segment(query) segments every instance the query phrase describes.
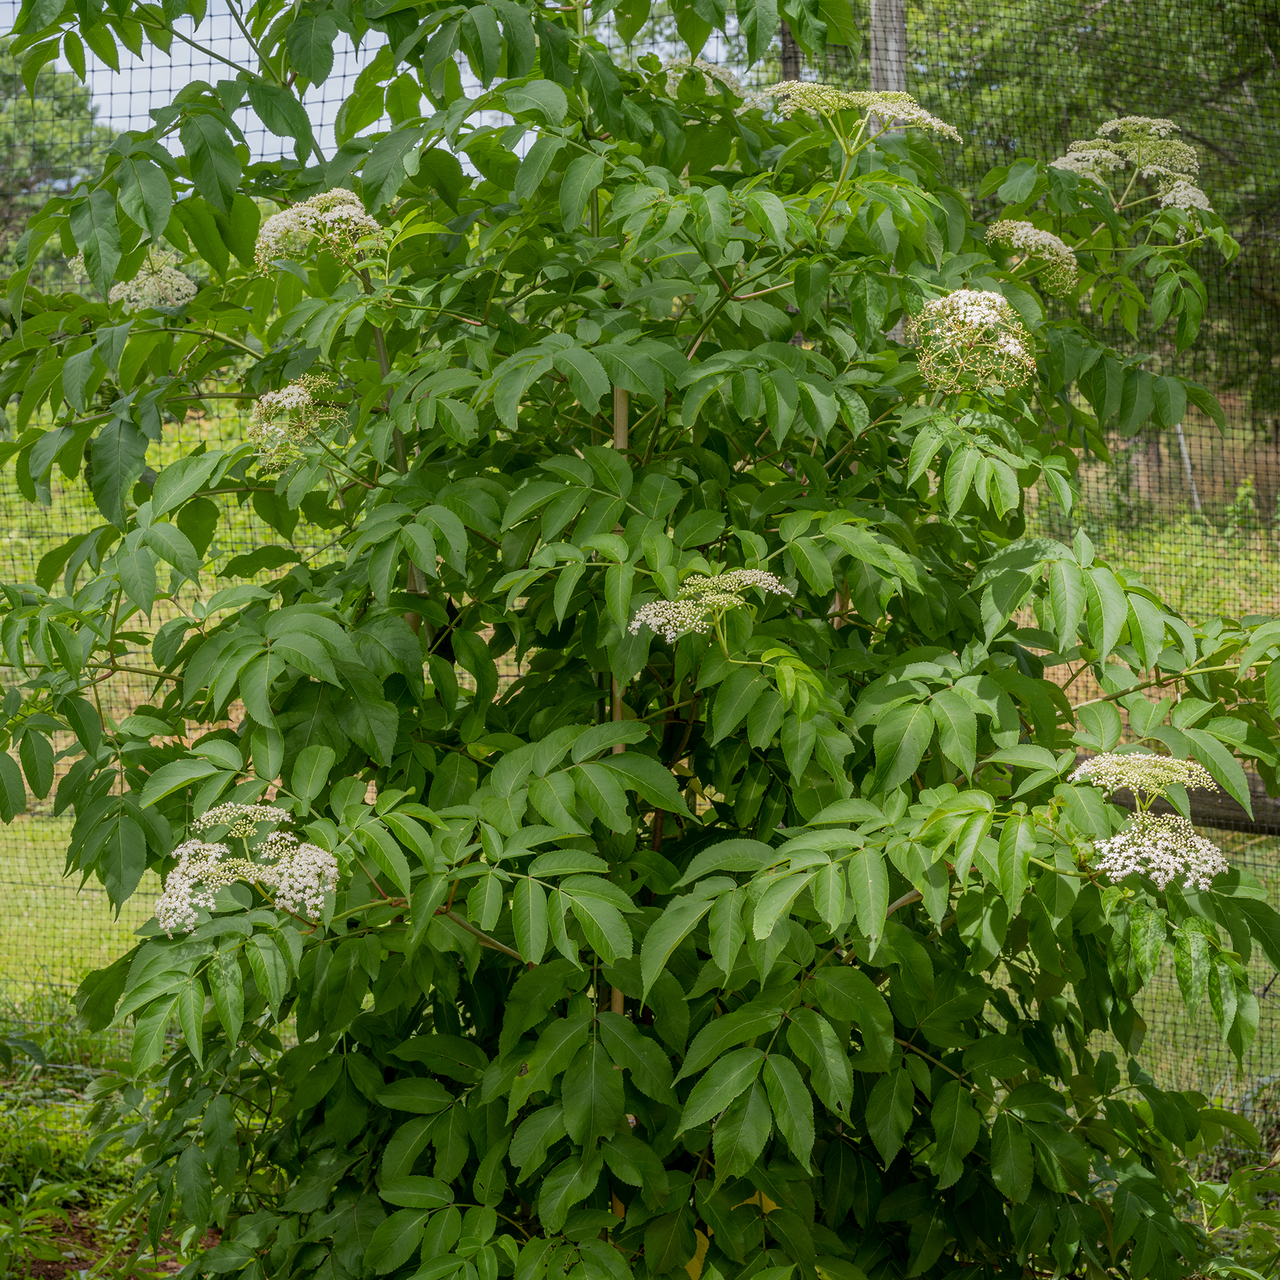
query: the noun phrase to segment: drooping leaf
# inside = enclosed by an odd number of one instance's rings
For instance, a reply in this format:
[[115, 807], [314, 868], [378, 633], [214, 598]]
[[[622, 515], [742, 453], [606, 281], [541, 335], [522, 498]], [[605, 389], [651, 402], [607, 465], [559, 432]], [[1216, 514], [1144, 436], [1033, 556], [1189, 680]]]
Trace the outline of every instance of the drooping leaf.
[[776, 1126], [786, 1139], [793, 1155], [802, 1166], [808, 1166], [815, 1135], [812, 1098], [793, 1063], [779, 1054], [771, 1054], [764, 1067], [763, 1077]]
[[588, 204], [604, 177], [605, 163], [603, 157], [596, 155], [579, 155], [570, 162], [561, 181], [559, 200], [562, 221], [566, 230], [573, 230], [582, 223]]
[[888, 1166], [901, 1148], [907, 1132], [911, 1125], [914, 1090], [910, 1072], [904, 1066], [883, 1075], [873, 1088], [867, 1105], [866, 1120], [868, 1130], [884, 1165]]

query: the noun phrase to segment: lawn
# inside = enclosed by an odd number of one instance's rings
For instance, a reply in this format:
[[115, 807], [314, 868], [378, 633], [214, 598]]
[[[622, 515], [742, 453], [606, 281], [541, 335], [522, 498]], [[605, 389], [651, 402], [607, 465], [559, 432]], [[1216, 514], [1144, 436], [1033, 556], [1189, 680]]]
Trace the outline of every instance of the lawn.
[[133, 932], [150, 917], [159, 886], [157, 878], [150, 873], [116, 919], [104, 890], [94, 880], [80, 889], [78, 879], [65, 879], [62, 874], [71, 825], [69, 818], [22, 817], [0, 831], [0, 892], [11, 905], [10, 926], [0, 933], [0, 990], [11, 994], [41, 986], [73, 987], [87, 970], [105, 965], [133, 945]]

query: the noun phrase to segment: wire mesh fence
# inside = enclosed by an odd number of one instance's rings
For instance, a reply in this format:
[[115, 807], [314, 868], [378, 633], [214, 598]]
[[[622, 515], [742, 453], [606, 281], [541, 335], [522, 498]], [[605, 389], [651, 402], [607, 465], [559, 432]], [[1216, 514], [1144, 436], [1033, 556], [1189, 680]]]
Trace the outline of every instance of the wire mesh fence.
[[[1202, 183], [1243, 248], [1225, 267], [1207, 251], [1199, 263], [1207, 281], [1208, 303], [1200, 342], [1180, 357], [1159, 333], [1128, 334], [1102, 314], [1092, 317], [1117, 345], [1206, 383], [1225, 404], [1225, 430], [1193, 414], [1175, 431], [1114, 438], [1109, 459], [1083, 458], [1081, 503], [1069, 514], [1030, 495], [1028, 528], [1066, 540], [1083, 527], [1107, 559], [1144, 579], [1191, 618], [1280, 613], [1280, 281], [1280, 8], [1274, 0], [1145, 0], [1110, 6], [1079, 0], [909, 0], [880, 0], [874, 22], [866, 0], [854, 0], [850, 23], [831, 28], [825, 53], [802, 60], [784, 28], [764, 64], [742, 78], [762, 83], [792, 75], [865, 87], [889, 49], [890, 69], [926, 107], [961, 130], [967, 145], [947, 158], [953, 181], [985, 216], [996, 207], [980, 185], [988, 170], [1028, 156], [1048, 161], [1113, 117], [1136, 114], [1172, 119], [1200, 154]], [[61, 878], [70, 820], [45, 805], [0, 831], [0, 890], [12, 905], [9, 928], [0, 932], [0, 1033], [24, 1033], [47, 1048], [46, 1076], [65, 1083], [22, 1097], [0, 1084], [0, 1164], [19, 1130], [38, 1142], [75, 1121], [86, 1076], [121, 1048], [116, 1042], [87, 1046], [71, 1034], [71, 993], [83, 972], [118, 955], [151, 912], [151, 883], [115, 918], [100, 887]], [[71, 189], [95, 167], [100, 150], [194, 80], [215, 84], [252, 56], [224, 8], [214, 2], [199, 29], [188, 25], [167, 58], [149, 46], [142, 59], [120, 49], [118, 69], [90, 56], [84, 85], [61, 63], [44, 68], [29, 96], [12, 58], [0, 49], [0, 274], [10, 262], [25, 220], [50, 194]], [[1146, 1006], [1152, 1060], [1162, 1084], [1197, 1089], [1251, 1113], [1271, 1131], [1280, 1117], [1280, 989], [1260, 965], [1255, 974], [1263, 1021], [1248, 1060], [1237, 1067], [1221, 1047], [1208, 1008], [1189, 1021], [1181, 1010], [1170, 971], [1153, 984]], [[76, 491], [54, 492], [51, 507], [28, 502], [7, 470], [0, 472], [0, 577], [34, 581], [43, 555], [98, 520]], [[338, 110], [380, 44], [372, 32], [355, 52], [338, 48], [333, 71], [306, 99], [322, 154], [333, 156]], [[1280, 896], [1280, 838], [1239, 833], [1222, 837], [1230, 858]], [[238, 440], [244, 421], [232, 410], [169, 426], [166, 448]], [[681, 53], [673, 26], [657, 8], [643, 45], [625, 44], [605, 16], [596, 32], [621, 58]], [[219, 527], [226, 558], [282, 539], [247, 508]], [[255, 160], [287, 155], [290, 143], [266, 132], [246, 108], [235, 115]], [[704, 58], [733, 66], [742, 53], [732, 31], [703, 50]], [[73, 283], [66, 260], [51, 249], [43, 266], [44, 287]], [[109, 713], [124, 716], [151, 696], [142, 680]], [[18, 6], [0, 0], [0, 27], [7, 28]], [[901, 12], [906, 24], [884, 36], [883, 21]]]

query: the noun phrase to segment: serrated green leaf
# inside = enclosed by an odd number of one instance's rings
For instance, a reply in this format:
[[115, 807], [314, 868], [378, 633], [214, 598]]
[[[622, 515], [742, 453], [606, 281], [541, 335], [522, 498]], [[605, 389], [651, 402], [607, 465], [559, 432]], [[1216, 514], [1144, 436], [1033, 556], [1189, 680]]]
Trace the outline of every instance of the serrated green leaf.
[[849, 888], [859, 929], [869, 939], [875, 942], [882, 936], [885, 925], [885, 912], [888, 905], [888, 880], [883, 851], [867, 848], [855, 854], [846, 865]]
[[809, 1068], [811, 1085], [820, 1100], [836, 1115], [848, 1117], [853, 1093], [853, 1078], [848, 1056], [827, 1019], [812, 1009], [800, 1008], [791, 1012], [786, 1041], [797, 1058]]
[[673, 1105], [676, 1099], [672, 1089], [672, 1072], [670, 1062], [658, 1043], [645, 1035], [628, 1019], [612, 1012], [603, 1012], [599, 1018], [601, 1040], [615, 1062], [630, 1074], [632, 1083], [645, 1095], [664, 1105]]
[[589, 201], [603, 180], [605, 169], [605, 162], [602, 156], [592, 154], [576, 156], [566, 168], [560, 187], [559, 202], [562, 224], [565, 231], [575, 231], [581, 224]]
[[229, 1040], [234, 1043], [238, 1041], [244, 1018], [244, 994], [243, 979], [239, 965], [239, 944], [232, 944], [225, 949], [220, 947], [211, 958], [208, 971], [215, 1009]]
[[881, 1157], [883, 1165], [887, 1168], [901, 1149], [912, 1120], [912, 1105], [915, 1092], [910, 1073], [904, 1066], [882, 1076], [871, 1091], [866, 1111], [866, 1121], [869, 1133]]
[[562, 1087], [562, 1101], [565, 1129], [574, 1142], [591, 1148], [598, 1139], [614, 1132], [623, 1119], [625, 1110], [622, 1074], [616, 1071], [610, 1056], [599, 1039], [593, 1039], [580, 1050], [565, 1074]]
[[802, 1167], [808, 1167], [815, 1136], [812, 1096], [804, 1085], [799, 1072], [790, 1060], [776, 1053], [770, 1055], [764, 1067], [763, 1077], [776, 1125], [787, 1141], [793, 1155]]
[[673, 951], [698, 924], [710, 909], [712, 902], [710, 898], [682, 897], [668, 904], [646, 934], [641, 950], [642, 995], [646, 997], [663, 971]]
[[1006, 1112], [1000, 1112], [991, 1123], [991, 1175], [998, 1189], [1013, 1203], [1022, 1203], [1031, 1191], [1033, 1170], [1033, 1154], [1031, 1144], [1020, 1121]]
[[715, 1127], [713, 1141], [717, 1184], [730, 1177], [740, 1177], [750, 1172], [757, 1162], [772, 1131], [771, 1115], [765, 1085], [756, 1078], [730, 1105]]
[[939, 1188], [953, 1186], [964, 1172], [964, 1158], [974, 1149], [981, 1127], [981, 1118], [967, 1090], [959, 1081], [950, 1080], [939, 1089], [932, 1106], [930, 1121], [934, 1129], [935, 1144], [930, 1160], [930, 1168], [937, 1179]]

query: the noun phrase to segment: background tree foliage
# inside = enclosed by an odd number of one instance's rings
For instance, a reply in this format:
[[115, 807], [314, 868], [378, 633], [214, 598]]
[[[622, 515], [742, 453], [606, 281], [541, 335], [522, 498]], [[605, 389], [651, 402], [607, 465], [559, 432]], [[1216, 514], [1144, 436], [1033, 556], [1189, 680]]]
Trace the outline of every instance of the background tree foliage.
[[1280, 119], [1280, 9], [1270, 0], [1231, 0], [1213, 5], [1152, 2], [1095, 7], [1068, 0], [1029, 3], [1019, 0], [993, 5], [908, 0], [907, 9], [909, 43], [908, 88], [932, 109], [958, 126], [972, 145], [948, 159], [948, 171], [964, 190], [976, 192], [987, 167], [1045, 147], [1062, 147], [1096, 116], [1141, 113], [1174, 120], [1200, 151], [1203, 179], [1217, 208], [1241, 246], [1241, 254], [1226, 268], [1205, 254], [1196, 261], [1206, 278], [1213, 340], [1186, 354], [1179, 365], [1218, 387], [1247, 394], [1254, 425], [1276, 427], [1280, 410], [1280, 373], [1275, 360], [1274, 331], [1279, 318], [1280, 170], [1275, 143], [1276, 122]]
[[9, 49], [8, 40], [0, 43], [0, 258], [11, 271], [13, 245], [22, 234], [26, 221], [53, 191], [68, 191], [91, 173], [94, 153], [112, 140], [107, 129], [95, 123], [98, 110], [86, 85], [76, 75], [59, 72], [49, 65], [29, 69], [25, 78]]
[[[1201, 387], [1144, 370], [1073, 319], [1049, 319], [1032, 264], [993, 256], [927, 133], [877, 133], [861, 108], [768, 115], [701, 74], [617, 68], [574, 11], [516, 4], [270, 3], [235, 10], [259, 61], [185, 88], [149, 129], [116, 138], [97, 180], [47, 202], [26, 233], [6, 290], [3, 384], [22, 433], [2, 451], [31, 501], [49, 503], [53, 470], [89, 485], [103, 522], [44, 558], [35, 583], [4, 585], [5, 695], [0, 814], [12, 820], [33, 793], [76, 815], [67, 867], [125, 900], [225, 803], [272, 802], [279, 818], [224, 837], [259, 870], [221, 889], [189, 935], [152, 930], [78, 996], [89, 1025], [134, 1024], [130, 1070], [98, 1082], [100, 1137], [140, 1153], [136, 1199], [154, 1241], [175, 1217], [190, 1241], [214, 1223], [223, 1237], [189, 1272], [250, 1277], [668, 1275], [876, 1277], [1246, 1274], [1266, 1228], [1223, 1252], [1214, 1235], [1240, 1208], [1195, 1185], [1184, 1158], [1244, 1123], [1195, 1094], [1160, 1090], [1142, 1067], [1141, 989], [1170, 952], [1189, 1006], [1209, 1000], [1227, 1043], [1242, 1054], [1258, 1025], [1250, 957], [1280, 960], [1280, 921], [1250, 877], [1230, 870], [1206, 890], [1092, 871], [1094, 849], [1129, 817], [1071, 774], [1078, 749], [1111, 750], [1123, 736], [1200, 764], [1247, 807], [1241, 756], [1275, 782], [1280, 627], [1257, 619], [1192, 627], [1078, 539], [1072, 547], [1022, 536], [1026, 488], [1041, 483], [1070, 506], [1077, 445], [1218, 405]], [[1078, 244], [1083, 288], [1106, 291], [1133, 325], [1145, 304], [1135, 273], [1160, 281], [1172, 342], [1193, 342], [1202, 298], [1175, 210], [1127, 220], [1097, 187], [1026, 157], [989, 183], [1004, 208]], [[1003, 294], [1030, 336], [1039, 370], [1024, 389], [972, 378], [945, 395], [927, 388], [897, 325], [962, 286]], [[32, 70], [73, 49], [188, 39], [197, 4], [91, 6], [27, 0], [16, 46]], [[216, 396], [251, 401], [287, 388], [296, 410], [235, 447], [161, 456], [167, 426]], [[341, 869], [318, 917], [274, 905], [269, 827], [290, 822]], [[298, 94], [328, 76], [341, 37], [379, 48], [340, 112], [336, 154], [317, 148]], [[282, 541], [215, 568], [207, 554], [226, 503], [251, 503]], [[46, 244], [84, 254], [85, 294], [41, 293], [31, 265]], [[152, 702], [117, 723], [97, 703], [104, 684], [140, 671], [155, 681]], [[246, 102], [295, 157], [255, 163], [231, 114]], [[202, 286], [177, 306], [143, 290], [170, 248]], [[759, 0], [736, 15], [753, 59], [766, 51], [779, 11]], [[634, 620], [645, 606], [705, 623], [668, 643]], [[725, 13], [699, 2], [675, 13], [695, 51]], [[806, 47], [821, 46], [823, 13], [796, 1], [784, 14]], [[459, 51], [481, 88], [463, 91]]]

